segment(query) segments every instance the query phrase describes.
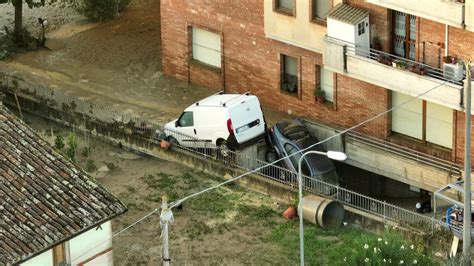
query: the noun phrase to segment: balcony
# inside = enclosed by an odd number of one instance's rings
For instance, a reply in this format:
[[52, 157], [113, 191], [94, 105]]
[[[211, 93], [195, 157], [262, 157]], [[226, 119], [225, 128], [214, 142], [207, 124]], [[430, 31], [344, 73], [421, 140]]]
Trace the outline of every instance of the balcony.
[[325, 36], [324, 41], [325, 43], [323, 57], [323, 64], [329, 69], [338, 73], [392, 90], [412, 96], [418, 96], [422, 99], [448, 107], [457, 110], [463, 110], [462, 87], [463, 89], [462, 81], [457, 81], [449, 80], [443, 77], [443, 70], [372, 49], [366, 50], [357, 48], [352, 44], [333, 38]]
[[376, 5], [395, 10], [442, 23], [463, 29], [465, 17], [465, 4], [454, 0], [420, 0], [416, 1], [410, 0], [366, 0], [366, 2]]

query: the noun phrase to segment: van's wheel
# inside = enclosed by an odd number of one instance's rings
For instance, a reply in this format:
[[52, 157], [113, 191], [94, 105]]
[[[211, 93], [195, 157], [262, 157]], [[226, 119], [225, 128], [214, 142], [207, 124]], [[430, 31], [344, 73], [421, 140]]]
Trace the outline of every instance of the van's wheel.
[[230, 149], [226, 140], [221, 140], [218, 144], [220, 154], [224, 157], [228, 157], [230, 154]]
[[276, 152], [273, 148], [269, 148], [271, 149], [268, 149], [265, 155], [266, 162], [271, 163], [275, 162], [278, 158], [278, 156]]
[[166, 140], [171, 143], [172, 146], [175, 145], [179, 144], [178, 143], [177, 139], [172, 136], [168, 136], [167, 135]]

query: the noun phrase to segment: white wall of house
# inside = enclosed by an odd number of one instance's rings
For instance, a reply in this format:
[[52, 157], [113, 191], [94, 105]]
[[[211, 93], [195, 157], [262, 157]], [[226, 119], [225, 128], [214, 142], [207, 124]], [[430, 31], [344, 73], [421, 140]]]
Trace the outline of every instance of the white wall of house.
[[104, 223], [98, 228], [94, 228], [74, 238], [69, 241], [70, 255], [71, 261], [73, 265], [86, 262], [85, 265], [113, 265], [112, 240], [111, 241], [112, 233], [111, 222], [109, 221]]
[[[301, 0], [294, 1], [296, 10], [296, 17], [281, 14], [273, 10], [273, 0], [264, 0], [264, 27], [266, 37], [290, 44], [296, 46], [309, 50], [321, 53], [323, 50], [323, 38], [326, 33], [326, 27], [324, 26], [310, 21], [310, 0], [305, 1]], [[335, 6], [343, 0], [333, 0], [333, 6]]]
[[23, 266], [45, 266], [54, 265], [53, 257], [53, 253], [52, 249], [49, 250], [21, 264]]
[[[65, 254], [66, 258], [70, 258], [70, 264], [75, 265], [81, 264], [88, 265], [97, 265], [104, 266], [113, 265], [112, 239], [111, 241], [112, 233], [111, 222], [109, 221], [101, 224], [100, 228], [94, 228], [68, 241], [69, 249], [69, 254]], [[53, 249], [51, 249], [21, 264], [23, 266], [54, 266], [54, 258]]]
[[354, 25], [345, 23], [328, 17], [327, 22], [327, 35], [330, 37], [334, 38], [350, 43], [354, 44], [356, 39], [355, 38], [355, 34]]

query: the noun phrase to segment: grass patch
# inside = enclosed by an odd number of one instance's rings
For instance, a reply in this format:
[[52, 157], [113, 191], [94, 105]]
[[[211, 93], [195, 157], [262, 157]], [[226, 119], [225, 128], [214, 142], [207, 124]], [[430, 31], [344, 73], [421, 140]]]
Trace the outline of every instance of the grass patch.
[[220, 188], [202, 194], [189, 201], [188, 205], [191, 210], [203, 212], [207, 212], [212, 213], [213, 216], [219, 218], [225, 218], [225, 212], [234, 208], [235, 202], [238, 198], [238, 196], [234, 194], [230, 194], [226, 193]]
[[257, 206], [242, 204], [237, 205], [237, 209], [241, 216], [244, 216], [248, 219], [240, 219], [240, 224], [243, 225], [249, 223], [262, 223], [266, 225], [276, 225], [274, 220], [277, 216], [277, 212], [271, 208], [267, 206], [263, 205]]
[[[422, 243], [415, 243], [407, 242], [399, 232], [387, 229], [381, 236], [365, 232], [359, 229], [348, 227], [330, 229], [317, 227], [306, 223], [304, 235], [305, 241], [305, 263], [312, 265], [360, 265], [365, 264], [369, 265], [396, 264], [401, 264], [436, 265], [436, 262], [432, 259]], [[282, 251], [289, 259], [298, 260], [299, 256], [299, 225], [297, 220], [292, 220], [282, 224], [275, 226], [270, 237], [264, 240], [276, 243], [282, 247]]]

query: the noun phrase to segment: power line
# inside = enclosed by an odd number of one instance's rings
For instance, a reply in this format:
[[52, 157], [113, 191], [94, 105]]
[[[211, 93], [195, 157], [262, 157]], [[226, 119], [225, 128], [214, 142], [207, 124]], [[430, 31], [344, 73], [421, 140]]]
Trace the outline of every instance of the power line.
[[[221, 183], [205, 189], [196, 193], [192, 194], [174, 202], [169, 205], [169, 210], [181, 204], [187, 200], [212, 190], [220, 187], [237, 180], [243, 177], [256, 172], [264, 168], [272, 165], [280, 161], [305, 151], [317, 145], [321, 144], [339, 136], [376, 119], [413, 101], [442, 86], [452, 80], [448, 80], [418, 95], [407, 101], [389, 109], [376, 115], [340, 132], [299, 151], [262, 166], [233, 178], [225, 181]], [[110, 237], [85, 252], [76, 258], [74, 259], [76, 260], [91, 251], [119, 235], [128, 230], [134, 226], [160, 210], [159, 208], [156, 208], [138, 220], [126, 227], [115, 233]]]
[[281, 158], [275, 161], [264, 165], [253, 170], [249, 171], [231, 179], [225, 181], [221, 183], [198, 192], [185, 197], [170, 204], [170, 209], [171, 209], [181, 204], [185, 201], [189, 199], [197, 196], [206, 192], [217, 188], [237, 180], [243, 177], [256, 172], [264, 168], [303, 152], [317, 145], [321, 144], [339, 136], [376, 119], [394, 110], [398, 109], [407, 104], [438, 88], [442, 86], [452, 80], [447, 80], [442, 83], [416, 96], [409, 100], [378, 114], [355, 125], [338, 133], [331, 136], [308, 147], [287, 156]]
[[[155, 208], [155, 209], [145, 215], [131, 224], [117, 232], [112, 235], [112, 237], [110, 237], [96, 245], [90, 249], [89, 249], [74, 259], [74, 261], [76, 261], [83, 256], [93, 250], [111, 240], [117, 236], [121, 234], [147, 218], [161, 209], [159, 208]], [[70, 262], [74, 265], [73, 261]]]

